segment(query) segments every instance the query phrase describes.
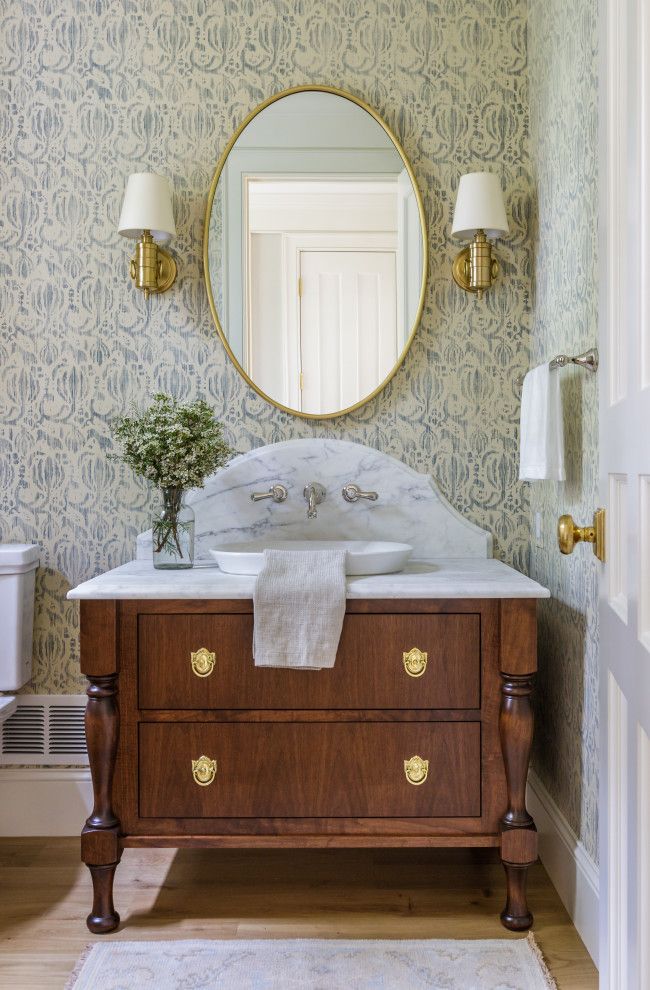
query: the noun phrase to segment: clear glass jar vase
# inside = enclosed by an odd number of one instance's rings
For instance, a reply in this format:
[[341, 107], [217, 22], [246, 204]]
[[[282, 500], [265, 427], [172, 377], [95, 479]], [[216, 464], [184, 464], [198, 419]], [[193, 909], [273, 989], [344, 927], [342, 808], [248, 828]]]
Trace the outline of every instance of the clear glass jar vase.
[[192, 508], [184, 503], [184, 492], [181, 488], [169, 487], [162, 489], [163, 507], [159, 515], [154, 519], [152, 531], [153, 543], [153, 566], [159, 569], [183, 569], [192, 567], [194, 558], [195, 514]]

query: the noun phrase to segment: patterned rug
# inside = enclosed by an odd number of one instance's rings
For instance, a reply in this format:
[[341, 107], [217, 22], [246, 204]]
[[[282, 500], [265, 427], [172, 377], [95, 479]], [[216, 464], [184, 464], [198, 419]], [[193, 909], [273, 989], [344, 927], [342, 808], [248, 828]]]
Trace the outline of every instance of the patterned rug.
[[531, 935], [520, 939], [471, 940], [230, 940], [154, 941], [150, 942], [104, 941], [88, 947], [71, 975], [67, 990], [523, 990], [558, 990]]

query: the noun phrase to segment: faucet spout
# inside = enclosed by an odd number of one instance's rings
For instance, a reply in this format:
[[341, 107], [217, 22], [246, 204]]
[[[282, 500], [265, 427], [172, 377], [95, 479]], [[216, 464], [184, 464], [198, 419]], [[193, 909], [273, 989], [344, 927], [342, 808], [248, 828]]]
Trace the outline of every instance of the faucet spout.
[[310, 482], [304, 488], [303, 494], [307, 504], [307, 518], [312, 519], [317, 517], [317, 506], [325, 499], [326, 493], [325, 488], [320, 484], [316, 482]]

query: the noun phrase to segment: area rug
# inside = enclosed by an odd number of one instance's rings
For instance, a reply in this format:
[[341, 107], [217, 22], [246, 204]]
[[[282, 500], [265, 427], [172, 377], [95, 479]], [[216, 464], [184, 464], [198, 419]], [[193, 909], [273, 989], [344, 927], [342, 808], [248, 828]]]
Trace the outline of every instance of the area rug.
[[89, 946], [71, 976], [66, 990], [557, 990], [533, 937], [517, 939], [474, 940], [341, 940], [333, 939], [255, 940], [107, 941]]

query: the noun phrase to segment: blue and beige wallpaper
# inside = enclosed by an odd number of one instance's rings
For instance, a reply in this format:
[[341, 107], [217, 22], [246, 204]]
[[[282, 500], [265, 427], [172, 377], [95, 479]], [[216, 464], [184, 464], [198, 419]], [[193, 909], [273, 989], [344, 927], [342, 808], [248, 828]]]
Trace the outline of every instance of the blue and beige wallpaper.
[[[531, 154], [526, 0], [294, 0], [120, 0], [0, 0], [0, 540], [34, 540], [44, 547], [38, 586], [33, 690], [50, 693], [79, 691], [77, 606], [64, 600], [68, 587], [132, 557], [135, 535], [149, 524], [152, 494], [125, 469], [108, 459], [110, 419], [161, 388], [184, 398], [205, 395], [226, 423], [228, 438], [238, 450], [302, 435], [336, 436], [373, 445], [432, 475], [456, 508], [494, 533], [498, 556], [527, 570], [530, 550], [528, 488], [517, 481], [519, 395], [512, 382], [529, 364], [532, 292], [541, 306], [540, 263], [566, 244], [540, 213], [541, 248], [530, 239], [534, 176]], [[231, 133], [253, 107], [273, 92], [310, 81], [346, 88], [374, 106], [398, 135], [414, 167], [426, 208], [430, 253], [429, 283], [423, 320], [403, 367], [382, 394], [354, 415], [320, 424], [293, 418], [269, 406], [247, 387], [230, 365], [212, 325], [202, 274], [201, 249], [206, 195], [217, 159]], [[458, 247], [448, 236], [459, 174], [479, 167], [502, 174], [512, 234], [497, 247], [504, 276], [481, 302], [457, 289], [450, 279], [450, 262]], [[180, 275], [172, 291], [146, 304], [127, 278], [131, 245], [116, 233], [125, 178], [142, 168], [160, 171], [172, 180], [178, 237], [172, 244]], [[558, 798], [577, 826], [584, 827], [570, 789], [583, 769], [579, 731], [566, 741], [559, 729], [584, 715], [580, 707], [557, 717], [562, 750], [553, 746], [553, 724], [542, 740], [544, 776], [560, 766]], [[581, 654], [575, 652], [575, 670], [545, 680], [545, 696], [556, 705], [578, 704]], [[555, 322], [550, 299], [534, 346], [538, 355], [570, 344]], [[573, 151], [546, 152], [538, 171], [552, 187], [552, 174]], [[550, 38], [540, 38], [535, 72], [540, 77]], [[541, 29], [544, 7], [534, 0], [530, 16]], [[571, 58], [563, 37], [557, 52]]]
[[[2, 366], [0, 484], [2, 540], [35, 540], [45, 548], [38, 584], [34, 690], [57, 693], [78, 689], [77, 606], [64, 601], [67, 587], [133, 556], [135, 534], [149, 524], [152, 496], [127, 470], [108, 460], [110, 419], [134, 402], [142, 406], [155, 388], [186, 397], [204, 395], [226, 422], [229, 441], [240, 450], [296, 436], [329, 435], [361, 441], [392, 453], [420, 470], [431, 471], [456, 508], [494, 531], [499, 555], [524, 566], [528, 542], [527, 508], [516, 475], [518, 402], [511, 381], [527, 365], [530, 274], [525, 3], [505, 0], [485, 19], [489, 5], [419, 0], [328, 0], [324, 2], [149, 0], [102, 3], [95, 0], [28, 0], [1, 6], [0, 193], [3, 203], [0, 356]], [[213, 328], [203, 280], [201, 257], [205, 201], [215, 163], [229, 136], [250, 109], [273, 91], [317, 80], [352, 91], [375, 106], [402, 140], [425, 198], [431, 259], [425, 315], [405, 365], [381, 396], [352, 416], [319, 424], [284, 415], [251, 392], [230, 364]], [[461, 172], [482, 163], [503, 173], [513, 236], [499, 248], [507, 278], [481, 304], [452, 285], [448, 268], [456, 247], [448, 238], [456, 184]], [[173, 290], [146, 305], [127, 277], [132, 244], [116, 233], [126, 175], [142, 168], [157, 169], [172, 181], [178, 238], [171, 245], [180, 267]]]
[[[598, 235], [598, 103], [597, 4], [591, 0], [577, 0], [568, 6], [563, 0], [531, 0], [529, 18], [531, 141], [531, 165], [535, 190], [531, 231], [533, 260], [532, 305], [533, 315], [532, 364], [552, 358], [557, 353], [577, 354], [598, 343], [597, 239]], [[581, 525], [589, 522], [598, 503], [598, 377], [578, 368], [560, 370], [565, 423], [567, 479], [564, 483], [546, 482], [530, 485], [531, 513], [542, 512], [544, 547], [531, 546], [531, 575], [551, 589], [553, 598], [540, 604], [538, 707], [543, 715], [537, 721], [534, 764], [540, 776], [592, 858], [597, 860], [598, 768], [598, 584], [602, 566], [587, 546], [578, 547], [570, 557], [560, 556], [554, 532], [560, 515], [569, 511]]]

